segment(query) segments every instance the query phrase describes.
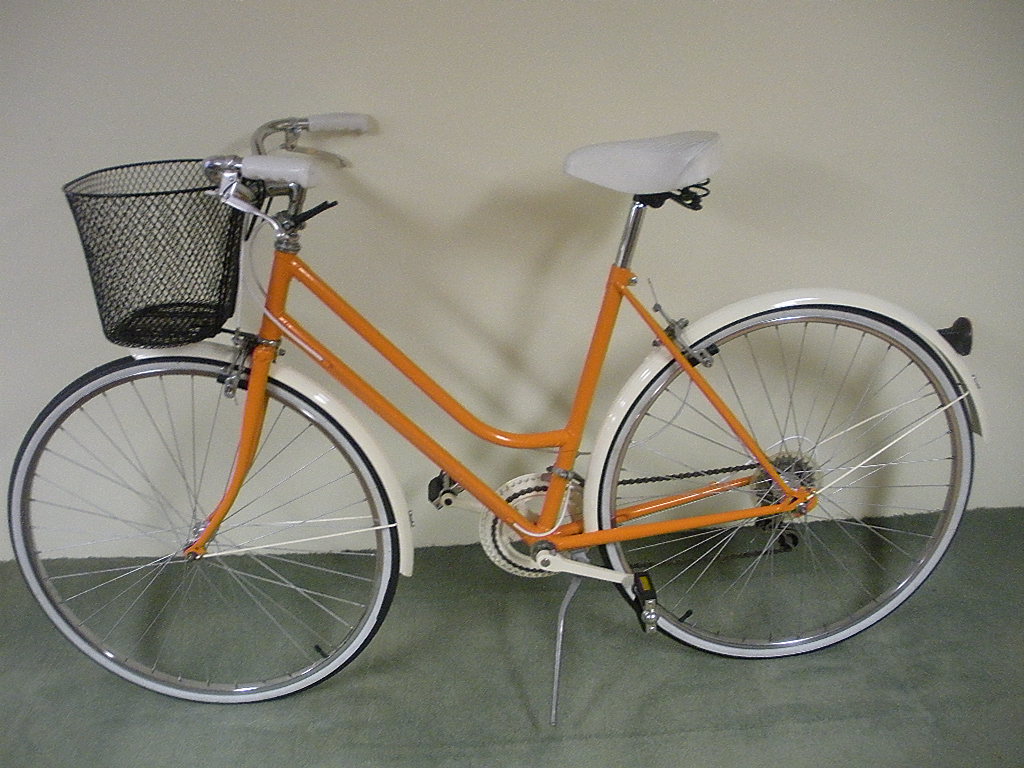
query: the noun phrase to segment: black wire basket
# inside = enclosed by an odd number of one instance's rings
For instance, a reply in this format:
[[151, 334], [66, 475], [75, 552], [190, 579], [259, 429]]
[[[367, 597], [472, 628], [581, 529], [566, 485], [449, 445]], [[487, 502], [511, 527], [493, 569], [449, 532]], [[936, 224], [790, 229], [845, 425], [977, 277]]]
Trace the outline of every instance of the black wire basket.
[[238, 284], [239, 260], [244, 214], [222, 203], [208, 191], [216, 189], [203, 172], [202, 160], [171, 160], [124, 165], [95, 171], [67, 183], [63, 189], [74, 216], [83, 246], [104, 334], [113, 343], [131, 347], [170, 347], [198, 341], [216, 334], [234, 313]]

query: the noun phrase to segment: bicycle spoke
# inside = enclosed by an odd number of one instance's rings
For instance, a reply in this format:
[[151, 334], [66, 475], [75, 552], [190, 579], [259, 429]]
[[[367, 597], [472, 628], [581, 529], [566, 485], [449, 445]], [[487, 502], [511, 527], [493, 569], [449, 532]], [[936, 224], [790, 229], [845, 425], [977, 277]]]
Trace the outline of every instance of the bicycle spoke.
[[[791, 487], [807, 486], [812, 504], [807, 509], [605, 547], [613, 567], [650, 572], [664, 610], [659, 626], [673, 637], [715, 652], [744, 656], [775, 656], [811, 650], [843, 639], [880, 619], [906, 598], [929, 573], [945, 549], [961, 513], [969, 485], [970, 441], [963, 410], [965, 394], [914, 340], [884, 322], [842, 309], [793, 308], [752, 317], [709, 335], [696, 348], [714, 348], [713, 364], [701, 374], [727, 403]], [[754, 466], [749, 484], [645, 517], [618, 524], [614, 511], [649, 500], [700, 490], [700, 476], [679, 470], [727, 465], [743, 448], [738, 438], [708, 423], [717, 418], [699, 398], [680, 369], [670, 362], [639, 396], [620, 423], [599, 482], [601, 525], [607, 527], [779, 504], [784, 498], [768, 474]]]
[[258, 452], [235, 505], [204, 557], [190, 561], [181, 556], [183, 547], [220, 498], [232, 470], [243, 409], [223, 396], [223, 363], [176, 358], [148, 359], [102, 368], [52, 405], [46, 429], [19, 463], [21, 491], [11, 509], [20, 551], [32, 561], [24, 571], [61, 631], [94, 660], [127, 679], [163, 693], [203, 701], [248, 701], [274, 697], [311, 685], [347, 665], [366, 645], [388, 609], [397, 569], [397, 528], [378, 480], [358, 447], [313, 401], [268, 383], [268, 409]]
[[381, 526], [374, 526], [358, 529], [321, 535], [289, 541], [245, 547], [238, 547], [210, 553], [203, 557], [207, 559], [274, 548], [291, 547], [301, 544], [306, 544], [345, 537], [377, 532], [395, 528], [395, 523]]

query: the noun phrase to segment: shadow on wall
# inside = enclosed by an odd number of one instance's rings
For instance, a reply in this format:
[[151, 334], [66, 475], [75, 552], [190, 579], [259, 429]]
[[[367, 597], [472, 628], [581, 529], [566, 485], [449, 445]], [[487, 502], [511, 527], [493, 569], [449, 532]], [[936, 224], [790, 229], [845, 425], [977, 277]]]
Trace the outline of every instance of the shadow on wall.
[[[346, 174], [341, 185], [345, 193], [367, 206], [375, 221], [369, 225], [394, 232], [405, 241], [418, 243], [418, 251], [389, 253], [390, 268], [416, 274], [416, 280], [405, 283], [408, 295], [393, 297], [429, 314], [445, 318], [450, 338], [432, 334], [410, 353], [415, 360], [429, 360], [428, 372], [445, 371], [444, 377], [479, 396], [481, 407], [495, 419], [509, 414], [509, 393], [494, 383], [494, 370], [516, 371], [518, 385], [535, 393], [534, 414], [568, 413], [578, 376], [592, 327], [605, 276], [628, 205], [628, 197], [568, 178], [558, 178], [543, 188], [527, 183], [498, 187], [459, 220], [440, 227], [388, 198], [380, 189], [352, 174]], [[555, 378], [540, 375], [535, 352], [539, 345], [556, 345], [560, 340], [547, 338], [551, 325], [564, 319], [566, 339], [582, 347], [567, 355]], [[482, 269], [508, 275], [506, 291], [472, 296], [465, 277]], [[451, 339], [470, 339], [477, 349], [487, 349], [489, 363], [484, 365]], [[430, 260], [422, 254], [444, 254], [443, 258]], [[522, 429], [551, 427], [537, 424]]]

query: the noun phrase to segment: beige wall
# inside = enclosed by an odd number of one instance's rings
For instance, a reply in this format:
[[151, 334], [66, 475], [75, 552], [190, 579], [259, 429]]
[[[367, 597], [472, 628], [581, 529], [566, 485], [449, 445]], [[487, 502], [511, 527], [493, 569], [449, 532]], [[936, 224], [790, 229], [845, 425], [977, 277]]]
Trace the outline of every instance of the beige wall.
[[[249, 130], [270, 117], [341, 110], [370, 112], [381, 125], [377, 135], [325, 143], [354, 162], [320, 191], [343, 204], [316, 222], [305, 253], [390, 335], [485, 419], [509, 429], [553, 428], [573, 387], [594, 312], [587, 299], [599, 290], [621, 226], [627, 200], [560, 175], [561, 158], [578, 144], [695, 129], [717, 129], [725, 138], [726, 162], [703, 214], [667, 210], [651, 215], [635, 267], [655, 277], [660, 299], [673, 312], [695, 317], [732, 300], [790, 286], [829, 285], [880, 295], [941, 326], [962, 313], [976, 320], [977, 347], [969, 361], [981, 380], [990, 419], [972, 506], [1020, 505], [1024, 492], [1020, 457], [1024, 232], [1018, 207], [1024, 196], [1024, 3], [953, 0], [812, 2], [793, 0], [530, 1], [258, 0], [5, 0], [0, 9], [0, 83], [5, 187], [2, 238], [4, 320], [0, 465], [6, 468], [34, 414], [72, 377], [121, 352], [105, 343], [99, 332], [73, 225], [59, 192], [61, 183], [88, 170], [121, 162], [243, 151]], [[418, 544], [473, 540], [476, 521], [467, 513], [436, 513], [424, 500], [431, 467], [380, 426], [380, 435], [417, 513]], [[459, 456], [479, 462], [494, 483], [547, 465], [548, 456], [510, 457], [466, 437], [397, 384], [388, 392], [444, 434]], [[610, 371], [620, 381], [645, 352], [647, 342], [635, 328], [621, 336]]]

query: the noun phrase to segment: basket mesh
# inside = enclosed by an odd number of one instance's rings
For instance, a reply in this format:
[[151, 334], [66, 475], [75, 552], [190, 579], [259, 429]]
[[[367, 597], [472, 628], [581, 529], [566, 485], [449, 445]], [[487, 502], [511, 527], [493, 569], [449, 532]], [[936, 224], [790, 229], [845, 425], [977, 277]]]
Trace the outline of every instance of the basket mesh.
[[134, 347], [160, 347], [181, 345], [215, 335], [234, 311], [238, 280], [238, 261], [243, 215], [205, 192], [212, 188], [199, 160], [173, 160], [119, 166], [96, 171], [69, 182], [64, 187], [82, 242], [104, 333], [113, 343]]

